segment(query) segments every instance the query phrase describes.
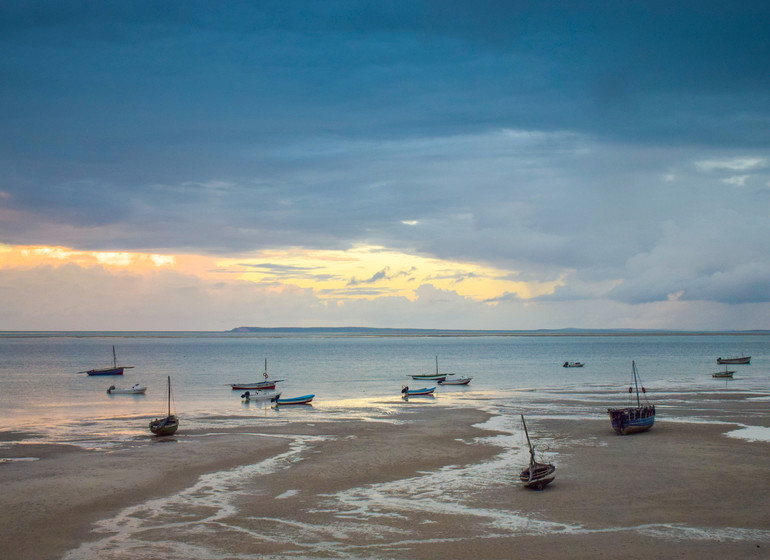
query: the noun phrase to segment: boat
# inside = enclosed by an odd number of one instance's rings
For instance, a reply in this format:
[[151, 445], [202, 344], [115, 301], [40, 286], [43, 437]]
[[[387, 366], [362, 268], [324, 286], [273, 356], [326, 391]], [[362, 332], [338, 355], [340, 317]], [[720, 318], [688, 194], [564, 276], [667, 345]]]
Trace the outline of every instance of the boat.
[[432, 395], [437, 387], [415, 389], [411, 389], [407, 386], [402, 386], [401, 392], [404, 397], [415, 396], [423, 396]]
[[129, 388], [118, 388], [114, 385], [112, 385], [106, 390], [107, 394], [144, 394], [147, 388], [136, 383], [133, 387]]
[[246, 402], [262, 402], [267, 401], [275, 403], [282, 393], [273, 390], [258, 390], [252, 393], [252, 392], [248, 390], [240, 396]]
[[728, 370], [726, 365], [724, 371], [723, 371], [712, 373], [712, 377], [715, 378], [733, 378], [733, 374], [735, 373], [735, 370]]
[[468, 385], [473, 378], [471, 377], [455, 377], [457, 378], [446, 379], [436, 381], [441, 385]]
[[724, 358], [718, 357], [717, 360], [717, 364], [750, 364], [751, 356], [741, 356], [743, 357]]
[[584, 363], [578, 362], [571, 362], [565, 361], [563, 365], [563, 367], [568, 368], [580, 368], [584, 367]]
[[[613, 429], [620, 435], [624, 435], [641, 432], [648, 430], [652, 427], [655, 421], [655, 406], [650, 404], [646, 396], [646, 390], [642, 385], [642, 393], [645, 399], [645, 405], [642, 406], [639, 395], [639, 376], [633, 360], [632, 365], [633, 382], [636, 389], [636, 397], [637, 407], [615, 408], [609, 408], [608, 411]], [[633, 393], [633, 387], [629, 387], [629, 394]]]
[[115, 348], [114, 344], [112, 349], [113, 353], [113, 366], [111, 367], [98, 369], [94, 369], [78, 372], [81, 373], [86, 373], [90, 376], [123, 375], [125, 369], [129, 369], [135, 366], [118, 366], [116, 356]]
[[263, 374], [264, 380], [260, 382], [229, 384], [233, 390], [264, 390], [275, 389], [276, 383], [284, 381], [282, 380], [269, 380], [269, 375], [267, 371], [267, 358], [265, 358], [265, 370]]
[[171, 435], [177, 431], [179, 424], [179, 420], [177, 416], [171, 413], [171, 385], [170, 376], [168, 376], [168, 386], [167, 390], [168, 396], [168, 407], [167, 416], [150, 421], [149, 428], [153, 434], [160, 436]]
[[286, 399], [278, 398], [274, 401], [276, 405], [297, 405], [310, 404], [313, 399], [315, 395], [313, 394], [309, 394], [303, 396], [290, 398]]
[[437, 357], [436, 355], [436, 369], [435, 373], [431, 374], [421, 374], [409, 375], [413, 380], [434, 381], [441, 383], [445, 381], [449, 376], [453, 376], [453, 373], [439, 373]]
[[520, 475], [520, 479], [525, 488], [539, 490], [543, 490], [548, 484], [554, 480], [556, 467], [552, 464], [539, 462], [536, 461], [535, 451], [528, 434], [526, 423], [523, 414], [521, 416], [530, 452], [530, 459], [529, 466], [521, 471]]

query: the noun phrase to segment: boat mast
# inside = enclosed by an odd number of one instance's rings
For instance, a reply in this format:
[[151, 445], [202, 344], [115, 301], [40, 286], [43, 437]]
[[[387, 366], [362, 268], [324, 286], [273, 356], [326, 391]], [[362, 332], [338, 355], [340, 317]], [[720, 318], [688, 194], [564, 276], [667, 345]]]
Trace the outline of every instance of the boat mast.
[[[527, 427], [524, 418], [523, 414], [521, 414], [521, 417], [527, 440], [531, 456], [530, 465], [532, 465], [535, 463], [534, 452], [528, 433]], [[532, 475], [531, 471], [530, 473], [530, 477]]]
[[114, 344], [112, 348], [113, 352], [113, 362], [114, 366], [112, 367], [116, 368], [117, 366], [116, 355], [115, 348], [115, 347]]
[[170, 376], [168, 376], [168, 416], [171, 416], [170, 402], [171, 400], [171, 389]]
[[639, 391], [637, 377], [636, 372], [635, 363], [632, 359], [632, 366], [634, 381], [636, 389], [637, 405], [639, 407], [641, 407], [639, 396]]
[[436, 375], [440, 374], [439, 373], [437, 357], [437, 354], [435, 358], [436, 364]]

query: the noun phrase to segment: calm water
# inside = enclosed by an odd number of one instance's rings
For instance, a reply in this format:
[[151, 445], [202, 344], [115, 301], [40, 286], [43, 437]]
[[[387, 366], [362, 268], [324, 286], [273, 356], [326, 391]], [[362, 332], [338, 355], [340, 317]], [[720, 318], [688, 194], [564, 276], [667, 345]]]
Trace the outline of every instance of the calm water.
[[[288, 335], [274, 336], [227, 333], [0, 333], [0, 416], [4, 429], [42, 433], [45, 439], [98, 447], [111, 441], [148, 435], [147, 420], [165, 410], [165, 378], [172, 377], [175, 408], [186, 428], [254, 421], [254, 417], [273, 420], [347, 417], [364, 413], [383, 414], [406, 405], [400, 398], [401, 385], [424, 386], [407, 374], [434, 372], [436, 355], [441, 371], [474, 376], [469, 387], [439, 387], [435, 399], [420, 402], [480, 405], [522, 398], [532, 394], [576, 392], [597, 397], [599, 409], [628, 386], [633, 358], [650, 395], [660, 392], [717, 391], [766, 392], [770, 387], [770, 335], [558, 336], [391, 336], [384, 337]], [[271, 378], [286, 380], [278, 385], [285, 398], [315, 393], [314, 406], [280, 410], [253, 403], [247, 406], [227, 384], [260, 380], [266, 357]], [[711, 373], [718, 370], [717, 356], [752, 355], [751, 365], [730, 367], [737, 371], [732, 381], [711, 379]], [[111, 365], [113, 344], [120, 364], [135, 366], [122, 377], [90, 377], [77, 371]], [[136, 382], [148, 386], [146, 396], [106, 395], [109, 385], [128, 387]], [[586, 362], [583, 369], [560, 367], [565, 360]]]

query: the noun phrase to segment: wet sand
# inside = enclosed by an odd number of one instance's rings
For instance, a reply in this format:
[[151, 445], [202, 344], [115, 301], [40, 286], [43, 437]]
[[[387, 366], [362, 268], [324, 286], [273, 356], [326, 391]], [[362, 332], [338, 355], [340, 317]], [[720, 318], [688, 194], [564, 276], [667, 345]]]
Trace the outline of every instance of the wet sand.
[[[480, 558], [766, 558], [770, 552], [770, 443], [745, 441], [724, 436], [735, 425], [672, 421], [663, 414], [651, 431], [626, 437], [614, 435], [606, 418], [527, 417], [530, 431], [540, 444], [549, 446], [558, 477], [544, 492], [523, 490], [516, 480], [525, 452], [517, 435], [506, 435], [485, 412], [430, 404], [394, 414], [385, 421], [298, 422], [205, 434], [182, 430], [174, 438], [141, 440], [114, 451], [88, 451], [69, 446], [17, 444], [11, 433], [0, 433], [0, 458], [37, 456], [37, 460], [0, 463], [0, 541], [5, 559], [76, 558], [335, 558]], [[752, 425], [770, 426], [770, 402], [751, 404]], [[685, 419], [687, 410], [670, 407], [668, 416]], [[149, 502], [155, 498], [168, 509], [160, 512]], [[736, 400], [734, 416], [747, 404]]]

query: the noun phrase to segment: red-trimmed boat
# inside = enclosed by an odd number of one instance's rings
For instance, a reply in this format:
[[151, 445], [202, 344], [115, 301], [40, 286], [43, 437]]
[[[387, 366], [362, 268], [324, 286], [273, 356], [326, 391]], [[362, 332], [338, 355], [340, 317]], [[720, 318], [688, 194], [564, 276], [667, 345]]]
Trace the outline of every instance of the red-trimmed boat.
[[264, 381], [258, 382], [229, 384], [233, 390], [274, 390], [276, 387], [276, 383], [283, 381], [284, 380], [269, 380], [269, 375], [267, 371], [267, 358], [265, 358], [265, 370], [263, 374]]

